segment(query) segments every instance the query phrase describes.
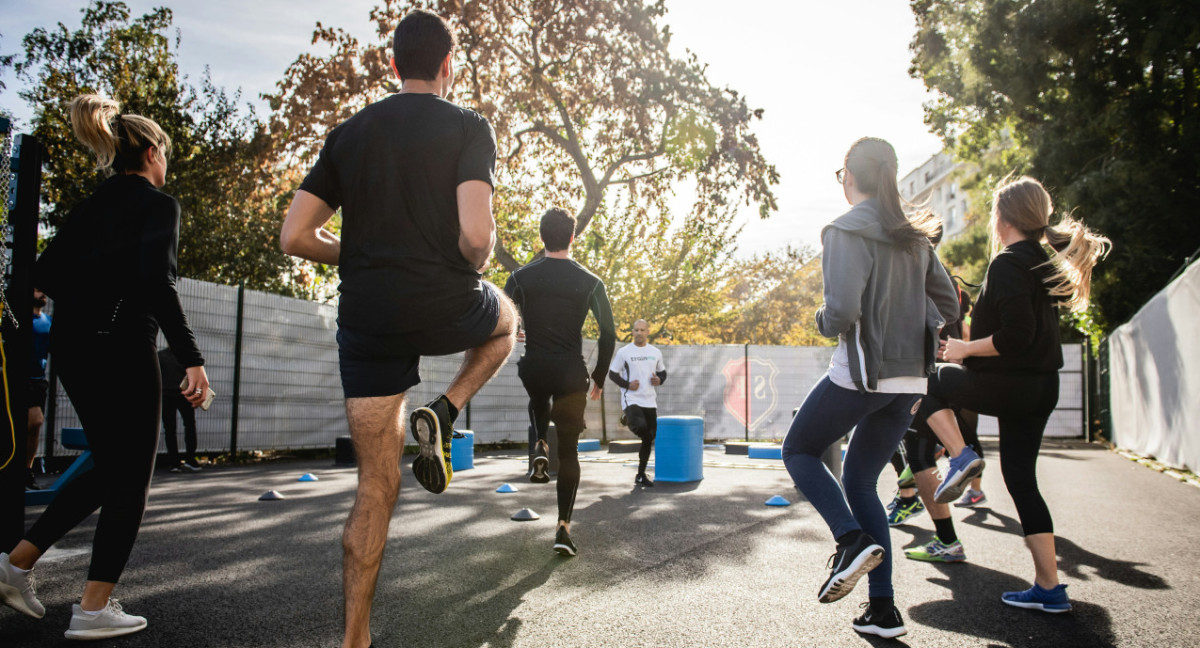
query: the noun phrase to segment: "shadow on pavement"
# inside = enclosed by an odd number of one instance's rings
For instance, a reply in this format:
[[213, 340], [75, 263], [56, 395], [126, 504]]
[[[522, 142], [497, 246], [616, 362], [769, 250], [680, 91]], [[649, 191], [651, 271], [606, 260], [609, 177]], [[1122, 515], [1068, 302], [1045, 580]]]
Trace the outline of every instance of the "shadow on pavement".
[[1089, 575], [1081, 568], [1088, 567], [1093, 568], [1095, 576], [1123, 585], [1144, 589], [1171, 589], [1162, 577], [1139, 569], [1148, 564], [1107, 558], [1085, 550], [1069, 539], [1057, 535], [1056, 540], [1056, 549], [1059, 559], [1059, 569], [1071, 579], [1089, 580]]
[[1030, 583], [1010, 575], [971, 563], [932, 564], [944, 576], [928, 578], [928, 582], [948, 589], [952, 599], [924, 603], [908, 609], [907, 614], [912, 623], [909, 627], [911, 634], [914, 623], [1010, 646], [1103, 647], [1116, 645], [1109, 613], [1102, 607], [1076, 599], [1072, 600], [1073, 610], [1065, 614], [1050, 614], [1007, 606], [999, 600], [1002, 592], [1028, 589]]
[[1017, 519], [997, 512], [989, 508], [974, 508], [969, 515], [961, 520], [962, 523], [969, 524], [984, 529], [1023, 537], [1022, 527]]

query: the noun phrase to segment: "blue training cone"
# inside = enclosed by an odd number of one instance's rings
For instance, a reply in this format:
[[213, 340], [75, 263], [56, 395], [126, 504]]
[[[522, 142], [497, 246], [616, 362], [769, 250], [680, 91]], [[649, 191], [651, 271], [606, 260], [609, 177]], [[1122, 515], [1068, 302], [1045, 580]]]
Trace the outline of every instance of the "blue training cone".
[[305, 473], [297, 480], [300, 482], [314, 482], [320, 479], [312, 473]]
[[765, 505], [770, 506], [789, 506], [790, 502], [786, 499], [779, 495], [776, 495], [766, 500]]
[[501, 493], [509, 493], [518, 492], [518, 489], [509, 483], [504, 483], [494, 492]]

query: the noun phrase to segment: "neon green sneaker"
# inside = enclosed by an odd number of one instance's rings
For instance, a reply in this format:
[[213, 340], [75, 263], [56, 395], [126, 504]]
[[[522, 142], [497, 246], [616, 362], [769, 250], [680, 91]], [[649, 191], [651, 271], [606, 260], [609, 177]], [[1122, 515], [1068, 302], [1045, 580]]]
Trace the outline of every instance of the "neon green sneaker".
[[956, 540], [952, 543], [944, 544], [936, 537], [931, 541], [922, 547], [906, 550], [905, 555], [909, 559], [927, 562], [961, 562], [967, 560], [960, 540]]
[[915, 478], [910, 466], [906, 465], [904, 471], [899, 475], [897, 483], [899, 488], [904, 489], [911, 488], [915, 488], [916, 486]]
[[888, 516], [888, 522], [889, 526], [898, 526], [906, 523], [909, 518], [919, 515], [925, 511], [925, 507], [919, 498], [914, 498], [913, 502], [906, 505], [898, 497], [894, 506]]

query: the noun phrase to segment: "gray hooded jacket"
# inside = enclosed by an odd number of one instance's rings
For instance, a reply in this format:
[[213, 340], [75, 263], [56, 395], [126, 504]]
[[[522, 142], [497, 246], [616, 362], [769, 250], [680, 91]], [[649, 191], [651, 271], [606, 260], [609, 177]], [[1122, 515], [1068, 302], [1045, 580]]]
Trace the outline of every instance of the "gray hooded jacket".
[[947, 273], [929, 244], [907, 251], [897, 246], [879, 221], [879, 202], [873, 198], [860, 203], [822, 230], [823, 253], [824, 303], [815, 314], [819, 333], [827, 337], [838, 337], [847, 347], [851, 377], [860, 392], [877, 391], [879, 379], [928, 376], [933, 371], [938, 347], [938, 331], [944, 324], [956, 321], [959, 315], [957, 294]]

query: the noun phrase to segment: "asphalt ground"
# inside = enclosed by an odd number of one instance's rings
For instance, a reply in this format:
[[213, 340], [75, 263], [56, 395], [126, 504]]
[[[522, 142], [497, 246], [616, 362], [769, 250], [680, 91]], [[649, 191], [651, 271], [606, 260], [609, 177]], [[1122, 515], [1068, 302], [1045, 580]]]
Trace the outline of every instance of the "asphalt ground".
[[[858, 636], [850, 626], [866, 596], [865, 580], [844, 600], [823, 606], [815, 599], [834, 545], [820, 517], [796, 493], [779, 460], [753, 460], [706, 449], [703, 481], [635, 489], [633, 455], [586, 452], [572, 533], [581, 554], [567, 560], [551, 551], [556, 513], [554, 486], [525, 482], [523, 452], [480, 453], [473, 470], [457, 472], [448, 492], [437, 497], [419, 488], [407, 468], [372, 613], [375, 646], [515, 646], [540, 648], [571, 646], [1039, 646], [1192, 646], [1200, 644], [1200, 568], [1200, 491], [1096, 446], [1051, 440], [1044, 445], [1039, 475], [1056, 523], [1060, 572], [1075, 605], [1069, 614], [1053, 615], [1008, 607], [998, 599], [1002, 591], [1028, 588], [1033, 572], [1011, 501], [1002, 487], [995, 442], [985, 442], [992, 463], [983, 477], [989, 508], [953, 512], [969, 561], [949, 566], [907, 561], [900, 550], [930, 540], [933, 526], [926, 514], [892, 530], [897, 600], [910, 634], [895, 641]], [[354, 469], [333, 468], [327, 460], [209, 468], [197, 474], [157, 474], [139, 541], [116, 593], [129, 612], [149, 618], [145, 632], [92, 645], [130, 647], [337, 647], [341, 636], [340, 533], [355, 487]], [[39, 621], [0, 607], [0, 647], [79, 645], [62, 638], [86, 575], [94, 515], [47, 553], [36, 572], [46, 617]], [[895, 475], [888, 467], [880, 479], [880, 498], [891, 498]], [[527, 506], [543, 516], [536, 522], [513, 522], [509, 516]], [[763, 505], [774, 494], [793, 501], [789, 508]], [[258, 501], [271, 488], [286, 496], [282, 501]], [[502, 495], [494, 491], [507, 481], [520, 491]], [[308, 471], [320, 481], [297, 482]], [[42, 509], [28, 510], [30, 524]]]

